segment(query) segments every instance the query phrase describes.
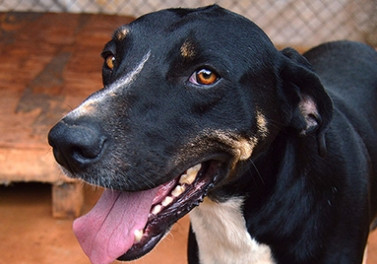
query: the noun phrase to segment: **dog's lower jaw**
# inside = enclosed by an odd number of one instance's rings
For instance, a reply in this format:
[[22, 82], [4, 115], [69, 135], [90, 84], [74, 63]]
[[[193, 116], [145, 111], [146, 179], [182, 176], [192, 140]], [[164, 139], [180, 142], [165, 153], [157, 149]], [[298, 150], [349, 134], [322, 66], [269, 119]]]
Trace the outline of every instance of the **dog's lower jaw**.
[[244, 219], [241, 212], [241, 208], [243, 201], [241, 198], [232, 198], [225, 202], [221, 203], [212, 202], [209, 198], [205, 198], [203, 203], [192, 211], [190, 215], [191, 224], [197, 240], [199, 251], [200, 264], [242, 264], [246, 263], [259, 264], [276, 264], [272, 256], [271, 250], [267, 245], [261, 244], [254, 240], [247, 231]]
[[226, 166], [220, 161], [211, 160], [193, 166], [188, 169], [180, 176], [165, 184], [168, 188], [162, 188], [166, 189], [156, 196], [150, 211], [147, 222], [144, 228], [140, 230], [136, 230], [134, 243], [130, 249], [117, 259], [127, 261], [136, 259], [146, 254], [155, 247], [155, 246], [168, 232], [171, 226], [179, 219], [185, 215], [200, 203], [221, 176], [225, 175]]

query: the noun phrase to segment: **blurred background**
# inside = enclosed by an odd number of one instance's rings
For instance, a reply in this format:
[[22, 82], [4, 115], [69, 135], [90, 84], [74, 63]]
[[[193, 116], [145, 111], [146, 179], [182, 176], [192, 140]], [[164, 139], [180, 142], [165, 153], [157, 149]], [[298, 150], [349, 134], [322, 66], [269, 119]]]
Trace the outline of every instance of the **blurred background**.
[[247, 17], [263, 28], [276, 44], [283, 45], [289, 45], [312, 46], [322, 42], [341, 39], [349, 39], [367, 42], [372, 45], [377, 45], [377, 0], [317, 0], [313, 1], [287, 0], [220, 0], [216, 1], [206, 0], [116, 0], [109, 1], [100, 0], [0, 0], [0, 11], [66, 12], [75, 13], [85, 13], [126, 15], [135, 17], [161, 9], [172, 7], [187, 7], [192, 8], [216, 3], [224, 7]]
[[[128, 23], [140, 15], [170, 7], [198, 7], [215, 3], [249, 18], [265, 31], [279, 49], [290, 45], [302, 52], [322, 42], [345, 39], [360, 41], [377, 48], [377, 0], [220, 0], [216, 1], [196, 0], [0, 0], [0, 242], [0, 264], [21, 263], [29, 264], [66, 263], [89, 264], [88, 260], [81, 250], [71, 230], [72, 219], [88, 211], [102, 193], [101, 189], [85, 185], [64, 177], [54, 160], [46, 139], [48, 131], [63, 115], [75, 107], [91, 93], [102, 87], [100, 71], [103, 62], [99, 55], [104, 45], [118, 26]], [[175, 225], [170, 235], [147, 257], [134, 263], [186, 263], [186, 239], [189, 219], [185, 217]], [[373, 233], [370, 239], [368, 264], [377, 263], [377, 235]]]

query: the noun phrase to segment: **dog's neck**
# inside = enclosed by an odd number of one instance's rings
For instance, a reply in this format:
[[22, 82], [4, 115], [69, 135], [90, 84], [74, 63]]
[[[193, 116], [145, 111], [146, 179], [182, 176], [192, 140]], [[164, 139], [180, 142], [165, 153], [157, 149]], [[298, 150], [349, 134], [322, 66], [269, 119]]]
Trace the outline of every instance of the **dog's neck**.
[[266, 245], [260, 244], [253, 239], [247, 231], [241, 208], [243, 202], [241, 198], [233, 198], [223, 203], [216, 203], [206, 198], [202, 204], [190, 213], [191, 224], [197, 240], [199, 251], [200, 264], [239, 264], [243, 263], [264, 264], [274, 264], [270, 248]]

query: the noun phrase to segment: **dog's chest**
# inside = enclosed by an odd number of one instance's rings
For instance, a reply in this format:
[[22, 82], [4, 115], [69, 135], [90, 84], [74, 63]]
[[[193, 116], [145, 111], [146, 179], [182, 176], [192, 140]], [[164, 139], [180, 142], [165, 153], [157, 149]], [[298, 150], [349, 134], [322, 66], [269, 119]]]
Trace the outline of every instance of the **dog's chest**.
[[199, 249], [199, 256], [201, 264], [267, 264], [275, 264], [270, 249], [267, 245], [259, 244], [253, 239], [247, 231], [244, 218], [242, 216], [241, 210], [242, 200], [239, 198], [233, 198], [224, 203], [215, 203], [206, 198], [204, 202], [190, 213], [190, 218], [192, 227], [195, 234]]

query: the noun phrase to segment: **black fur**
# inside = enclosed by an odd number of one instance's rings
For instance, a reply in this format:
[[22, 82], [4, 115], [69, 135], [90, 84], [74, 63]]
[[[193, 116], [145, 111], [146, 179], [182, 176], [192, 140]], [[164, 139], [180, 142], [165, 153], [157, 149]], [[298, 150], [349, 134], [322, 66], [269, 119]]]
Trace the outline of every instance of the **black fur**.
[[[361, 263], [369, 231], [377, 211], [377, 104], [377, 52], [363, 44], [345, 41], [324, 44], [309, 51], [302, 56], [292, 49], [276, 50], [264, 32], [247, 19], [215, 6], [195, 10], [177, 9], [161, 11], [144, 16], [129, 25], [129, 34], [120, 40], [116, 36], [106, 45], [103, 55], [113, 54], [115, 58], [114, 70], [104, 66], [103, 75], [104, 90], [131, 70], [138, 61], [150, 50], [150, 58], [138, 76], [118, 94], [96, 103], [94, 115], [68, 115], [50, 133], [49, 138], [57, 160], [75, 177], [110, 188], [133, 191], [151, 188], [171, 180], [196, 163], [215, 160], [223, 164], [219, 172], [220, 178], [206, 196], [214, 201], [221, 202], [235, 196], [245, 198], [243, 213], [248, 231], [253, 238], [271, 248], [276, 263], [303, 264], [337, 263], [348, 264]], [[257, 142], [251, 156], [247, 160], [237, 159], [233, 145], [227, 144], [208, 131], [227, 132], [234, 140], [254, 138]], [[221, 77], [214, 84], [207, 86], [191, 84], [188, 78], [199, 68], [209, 68]], [[194, 235], [191, 231], [189, 247], [189, 263], [198, 263], [198, 249]], [[180, 48], [188, 40], [194, 52], [189, 56], [182, 56]], [[265, 117], [267, 132], [263, 134], [257, 122], [258, 111]]]

